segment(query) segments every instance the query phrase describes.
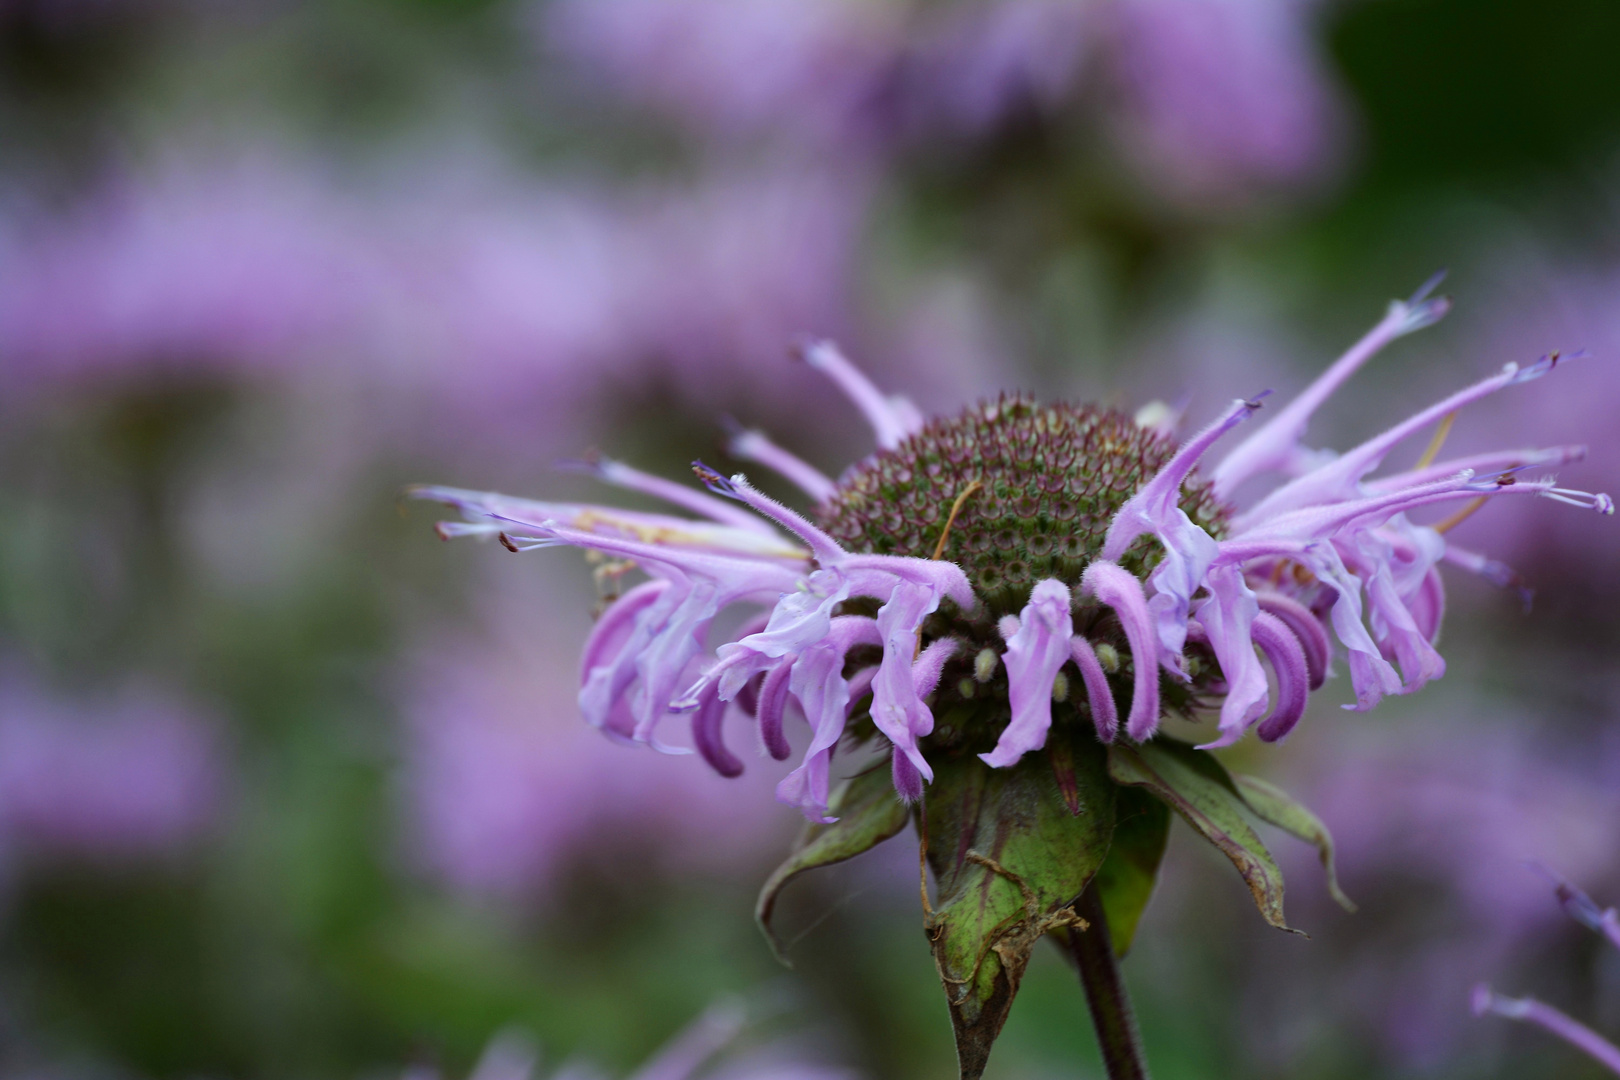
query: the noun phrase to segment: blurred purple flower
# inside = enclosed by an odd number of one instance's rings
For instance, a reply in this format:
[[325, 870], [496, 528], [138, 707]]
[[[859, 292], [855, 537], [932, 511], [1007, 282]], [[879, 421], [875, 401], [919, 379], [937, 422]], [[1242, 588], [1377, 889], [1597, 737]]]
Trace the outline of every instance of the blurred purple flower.
[[126, 178], [65, 213], [14, 210], [0, 225], [0, 378], [11, 391], [40, 381], [104, 380], [122, 371], [203, 370], [243, 374], [300, 368], [371, 386], [394, 406], [453, 410], [437, 428], [471, 431], [465, 413], [535, 424], [536, 409], [567, 419], [618, 374], [650, 377], [710, 402], [716, 370], [729, 372], [731, 391], [770, 397], [784, 382], [769, 376], [785, 342], [802, 333], [849, 330], [854, 255], [870, 186], [862, 178], [822, 171], [727, 173], [686, 183], [648, 183], [603, 191], [553, 181], [539, 186], [500, 168], [473, 168], [474, 175], [417, 175], [415, 190], [344, 185], [263, 151], [226, 167], [198, 157], [177, 160], [145, 180]]
[[207, 722], [189, 707], [162, 696], [133, 692], [113, 701], [89, 702], [51, 696], [25, 681], [11, 677], [0, 689], [0, 842], [28, 853], [110, 859], [165, 854], [199, 838], [214, 822], [220, 801], [223, 769], [219, 748]]
[[[846, 1070], [806, 1063], [786, 1045], [735, 1055], [725, 1053], [746, 1029], [747, 1013], [736, 1003], [724, 1002], [709, 1008], [626, 1080], [853, 1080], [854, 1074]], [[538, 1073], [541, 1053], [533, 1041], [517, 1031], [507, 1031], [491, 1040], [468, 1080], [542, 1080]], [[609, 1075], [587, 1064], [571, 1063], [547, 1075], [550, 1080], [607, 1080]], [[429, 1070], [411, 1070], [405, 1080], [436, 1080], [437, 1075]]]
[[[751, 810], [770, 788], [764, 775], [740, 786], [726, 783], [696, 760], [669, 761], [627, 751], [582, 725], [570, 700], [575, 674], [562, 638], [568, 635], [567, 602], [553, 595], [551, 604], [524, 603], [525, 610], [547, 612], [538, 625], [512, 625], [484, 642], [463, 642], [433, 649], [406, 694], [407, 740], [404, 786], [413, 848], [425, 869], [467, 892], [544, 895], [568, 863], [600, 849], [636, 849], [636, 858], [657, 857], [666, 872], [720, 871], [743, 866], [780, 845], [789, 822]], [[536, 648], [536, 636], [559, 638], [557, 648]]]
[[7, 386], [48, 378], [104, 379], [131, 365], [147, 368], [221, 367], [245, 372], [280, 366], [312, 346], [355, 331], [382, 283], [354, 217], [310, 174], [263, 154], [230, 165], [170, 166], [147, 178], [124, 177], [94, 193], [64, 214], [16, 206], [0, 228], [0, 367]]
[[1543, 882], [1524, 868], [1529, 860], [1544, 860], [1591, 880], [1614, 873], [1615, 822], [1620, 820], [1620, 761], [1588, 754], [1579, 764], [1554, 757], [1528, 721], [1479, 724], [1483, 704], [1458, 706], [1455, 720], [1425, 729], [1403, 728], [1399, 739], [1372, 731], [1325, 734], [1310, 744], [1308, 759], [1290, 784], [1333, 826], [1341, 873], [1349, 888], [1364, 901], [1378, 884], [1385, 889], [1381, 912], [1363, 913], [1393, 921], [1384, 938], [1376, 925], [1331, 972], [1344, 1013], [1363, 1012], [1395, 1057], [1416, 1068], [1446, 1061], [1470, 1035], [1459, 1003], [1475, 981], [1506, 969], [1514, 951], [1557, 919]]
[[855, 134], [863, 113], [875, 104], [899, 45], [897, 9], [860, 0], [756, 0], [742, 5], [728, 0], [560, 0], [544, 9], [544, 28], [549, 38], [593, 80], [603, 80], [628, 99], [666, 112], [697, 129], [716, 136], [783, 134], [804, 144], [843, 140]]
[[1315, 6], [1303, 0], [1113, 0], [1110, 33], [1113, 64], [1121, 96], [1117, 125], [1123, 143], [1144, 179], [1170, 198], [1196, 206], [1220, 207], [1245, 202], [1255, 195], [1323, 181], [1338, 162], [1345, 123], [1345, 106], [1311, 36], [1309, 21]]

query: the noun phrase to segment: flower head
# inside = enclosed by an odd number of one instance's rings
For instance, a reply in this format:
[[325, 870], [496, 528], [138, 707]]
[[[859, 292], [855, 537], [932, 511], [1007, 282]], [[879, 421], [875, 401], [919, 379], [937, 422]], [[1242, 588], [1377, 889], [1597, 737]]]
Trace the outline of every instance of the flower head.
[[[1427, 297], [1429, 286], [1390, 314], [1297, 399], [1231, 449], [1206, 480], [1196, 470], [1217, 443], [1261, 409], [1261, 399], [1240, 399], [1185, 443], [1115, 410], [1006, 396], [926, 421], [908, 401], [884, 394], [830, 344], [811, 344], [802, 355], [841, 387], [871, 423], [879, 449], [833, 481], [751, 431], [738, 436], [733, 450], [798, 482], [816, 505], [804, 515], [761, 493], [741, 474], [728, 478], [698, 462], [696, 474], [724, 502], [622, 469], [602, 478], [672, 499], [707, 521], [529, 501], [442, 487], [415, 492], [460, 507], [468, 522], [441, 526], [443, 535], [497, 535], [511, 550], [570, 545], [639, 567], [650, 577], [608, 608], [586, 645], [580, 702], [586, 718], [612, 736], [665, 749], [656, 732], [673, 715], [689, 716], [698, 753], [728, 776], [743, 765], [719, 740], [725, 710], [743, 706], [757, 717], [765, 750], [780, 759], [790, 752], [782, 727], [788, 701], [796, 701], [813, 734], [802, 762], [779, 786], [778, 797], [818, 821], [828, 820], [830, 761], [843, 740], [890, 746], [895, 789], [908, 801], [920, 797], [938, 759], [971, 753], [1000, 768], [1044, 747], [1053, 723], [1089, 722], [1103, 741], [1151, 739], [1163, 716], [1219, 712], [1213, 747], [1231, 744], [1253, 728], [1267, 742], [1287, 736], [1330, 671], [1332, 632], [1346, 652], [1356, 709], [1372, 708], [1383, 695], [1413, 691], [1445, 671], [1435, 646], [1444, 605], [1440, 561], [1476, 568], [1488, 562], [1446, 545], [1447, 521], [1420, 526], [1406, 515], [1430, 506], [1474, 508], [1497, 497], [1535, 495], [1612, 514], [1612, 501], [1523, 473], [1560, 455], [1507, 453], [1436, 463], [1433, 450], [1413, 469], [1368, 480], [1396, 444], [1489, 395], [1554, 371], [1559, 357], [1508, 367], [1336, 457], [1301, 445], [1312, 411], [1386, 343], [1438, 320], [1447, 302]], [[715, 615], [732, 604], [756, 606], [762, 617], [725, 641], [709, 642]], [[1265, 474], [1281, 474], [1270, 493], [1240, 506], [1234, 493]]]

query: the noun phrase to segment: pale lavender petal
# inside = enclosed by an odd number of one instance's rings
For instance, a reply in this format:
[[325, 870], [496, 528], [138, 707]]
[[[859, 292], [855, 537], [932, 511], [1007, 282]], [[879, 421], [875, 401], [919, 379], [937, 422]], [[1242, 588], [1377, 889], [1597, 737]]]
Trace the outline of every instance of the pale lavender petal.
[[818, 503], [826, 499], [834, 490], [836, 486], [833, 480], [797, 456], [777, 445], [761, 431], [751, 429], [735, 432], [728, 443], [728, 451], [736, 458], [764, 465], [791, 481]]
[[1409, 301], [1392, 301], [1384, 319], [1336, 361], [1301, 394], [1229, 452], [1211, 474], [1218, 494], [1227, 498], [1247, 478], [1270, 471], [1294, 472], [1293, 465], [1304, 454], [1300, 442], [1311, 416], [1322, 403], [1372, 357], [1394, 340], [1438, 322], [1449, 311], [1450, 301], [1444, 297], [1429, 299], [1428, 294], [1441, 283], [1443, 272], [1430, 279]]
[[809, 554], [783, 537], [718, 523], [695, 521], [667, 515], [623, 510], [609, 506], [544, 502], [443, 486], [417, 486], [406, 490], [409, 496], [456, 506], [472, 523], [506, 522], [541, 531], [552, 525], [573, 529], [584, 534], [635, 541], [648, 545], [743, 557], [751, 557], [803, 564]]
[[1101, 553], [1104, 560], [1117, 561], [1140, 535], [1163, 531], [1179, 501], [1181, 485], [1203, 455], [1221, 436], [1246, 419], [1260, 405], [1259, 401], [1238, 399], [1223, 415], [1185, 442], [1155, 476], [1144, 484], [1119, 510], [1110, 524]]
[[1382, 494], [1453, 476], [1464, 471], [1485, 474], [1517, 469], [1550, 467], [1585, 460], [1588, 449], [1585, 445], [1566, 445], [1547, 448], [1510, 450], [1485, 452], [1437, 462], [1431, 465], [1369, 480], [1362, 487], [1367, 494]]
[[[641, 617], [669, 588], [668, 580], [652, 580], [636, 586], [613, 603], [598, 619], [587, 639], [581, 662], [579, 705], [585, 718], [592, 726], [611, 731], [612, 702], [623, 693], [634, 673], [632, 649], [627, 655], [626, 646], [636, 634]], [[613, 732], [624, 737], [631, 737], [633, 728]]]
[[911, 672], [913, 656], [922, 622], [938, 608], [940, 595], [926, 586], [906, 582], [897, 585], [891, 598], [877, 613], [877, 626], [883, 645], [883, 658], [873, 684], [874, 698], [871, 713], [875, 725], [911, 762], [924, 778], [931, 781], [934, 774], [917, 745], [917, 739], [932, 732], [933, 716], [917, 693]]
[[[1374, 637], [1384, 651], [1398, 660], [1403, 678], [1403, 691], [1410, 693], [1444, 674], [1445, 662], [1432, 645], [1430, 637], [1418, 625], [1396, 585], [1391, 568], [1395, 547], [1387, 537], [1373, 531], [1365, 531], [1344, 541], [1355, 550], [1366, 591], [1368, 616]], [[1425, 574], [1439, 558], [1438, 551], [1420, 569]]]
[[1273, 669], [1277, 682], [1277, 703], [1271, 714], [1258, 725], [1257, 733], [1263, 741], [1276, 742], [1285, 738], [1302, 717], [1308, 702], [1310, 674], [1302, 642], [1283, 620], [1262, 610], [1255, 618], [1252, 629], [1254, 641], [1265, 654]]
[[1261, 591], [1257, 595], [1261, 611], [1277, 618], [1291, 631], [1301, 646], [1307, 667], [1309, 689], [1313, 691], [1321, 688], [1324, 683], [1331, 660], [1331, 643], [1321, 622], [1308, 608], [1291, 598], [1275, 592]]
[[743, 474], [736, 474], [728, 479], [701, 462], [694, 461], [693, 470], [710, 489], [741, 501], [759, 513], [772, 520], [804, 541], [814, 558], [824, 566], [835, 565], [848, 556], [834, 539], [801, 515], [755, 489]]
[[1115, 740], [1119, 726], [1117, 709], [1107, 677], [1090, 643], [1082, 637], [1076, 636], [1071, 639], [1071, 653], [1080, 671], [1086, 690], [1090, 709], [1099, 740], [1106, 744]]
[[1135, 673], [1132, 702], [1126, 725], [1127, 734], [1138, 742], [1147, 739], [1156, 731], [1159, 717], [1158, 646], [1145, 595], [1139, 581], [1117, 564], [1101, 559], [1092, 562], [1082, 576], [1081, 589], [1083, 595], [1093, 595], [1114, 610], [1124, 630], [1133, 655]]
[[1300, 560], [1321, 580], [1335, 590], [1337, 598], [1330, 614], [1335, 633], [1347, 649], [1352, 682], [1357, 698], [1357, 705], [1345, 707], [1364, 711], [1376, 705], [1383, 695], [1400, 693], [1401, 680], [1373, 641], [1362, 621], [1361, 584], [1349, 573], [1332, 543], [1318, 543], [1307, 546], [1300, 554]]
[[1037, 583], [1020, 617], [1019, 629], [1007, 643], [1004, 659], [1008, 672], [1011, 718], [992, 752], [978, 755], [986, 764], [1000, 769], [1015, 764], [1023, 754], [1044, 746], [1051, 721], [1053, 683], [1058, 672], [1071, 656], [1070, 638], [1073, 634], [1070, 591], [1063, 582], [1051, 578]]
[[1260, 611], [1257, 598], [1244, 579], [1241, 569], [1234, 566], [1220, 566], [1211, 571], [1206, 582], [1212, 595], [1200, 603], [1195, 613], [1220, 666], [1227, 690], [1219, 721], [1221, 736], [1207, 747], [1226, 746], [1242, 737], [1252, 723], [1265, 713], [1269, 694], [1265, 676], [1254, 648], [1253, 624]]
[[922, 427], [922, 417], [908, 401], [887, 397], [830, 341], [816, 341], [803, 348], [803, 357], [810, 366], [826, 374], [856, 405], [873, 429], [879, 448], [892, 449]]
[[778, 800], [797, 807], [812, 821], [825, 822], [830, 791], [830, 764], [832, 752], [843, 732], [848, 713], [850, 686], [842, 674], [847, 651], [858, 644], [876, 644], [882, 641], [875, 621], [857, 616], [839, 616], [824, 639], [806, 650], [793, 665], [789, 686], [812, 728], [812, 738], [801, 764], [777, 786]]

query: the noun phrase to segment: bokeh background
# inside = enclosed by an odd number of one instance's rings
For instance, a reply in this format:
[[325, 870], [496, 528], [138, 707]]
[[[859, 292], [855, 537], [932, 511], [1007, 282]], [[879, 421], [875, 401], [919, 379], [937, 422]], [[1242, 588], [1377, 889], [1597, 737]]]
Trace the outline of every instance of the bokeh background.
[[[498, 1032], [526, 1032], [549, 1063], [587, 1060], [621, 1077], [713, 1003], [740, 994], [770, 1021], [749, 1037], [787, 1063], [745, 1075], [930, 1078], [951, 1074], [950, 1028], [918, 919], [914, 853], [903, 840], [793, 888], [783, 910], [797, 969], [776, 967], [751, 921], [752, 894], [798, 828], [764, 757], [727, 782], [696, 761], [613, 746], [579, 723], [573, 700], [577, 652], [597, 599], [577, 554], [438, 544], [431, 509], [398, 500], [412, 480], [576, 499], [601, 495], [554, 463], [596, 449], [677, 478], [694, 456], [725, 462], [723, 416], [760, 427], [831, 473], [871, 447], [855, 415], [787, 350], [804, 333], [835, 337], [882, 382], [936, 411], [1006, 387], [1133, 406], [1164, 398], [1199, 423], [1235, 395], [1294, 390], [1435, 269], [1449, 266], [1453, 315], [1384, 355], [1313, 424], [1317, 445], [1341, 445], [1484, 373], [1557, 347], [1596, 355], [1462, 417], [1454, 447], [1589, 442], [1592, 458], [1563, 472], [1573, 487], [1620, 489], [1620, 5], [1590, 0], [0, 0], [0, 1076], [62, 1078], [463, 1076]], [[1179, 831], [1128, 969], [1158, 1077], [1586, 1077], [1597, 1069], [1537, 1032], [1467, 1014], [1472, 982], [1533, 993], [1620, 1034], [1620, 958], [1563, 918], [1526, 859], [1544, 860], [1606, 902], [1620, 901], [1620, 538], [1613, 523], [1554, 504], [1507, 499], [1454, 534], [1524, 571], [1536, 602], [1453, 573], [1444, 681], [1365, 715], [1341, 712], [1333, 683], [1288, 745], [1229, 752], [1313, 804], [1336, 832], [1354, 917], [1328, 903], [1312, 854], [1274, 836], [1303, 940], [1268, 930], [1230, 867]], [[1034, 963], [989, 1075], [1006, 1080], [1100, 1075], [1078, 989], [1054, 950]]]

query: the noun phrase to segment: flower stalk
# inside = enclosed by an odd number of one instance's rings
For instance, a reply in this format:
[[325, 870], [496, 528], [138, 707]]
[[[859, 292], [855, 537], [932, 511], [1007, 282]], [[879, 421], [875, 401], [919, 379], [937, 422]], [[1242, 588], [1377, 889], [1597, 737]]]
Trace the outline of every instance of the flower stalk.
[[1148, 1080], [1149, 1074], [1130, 998], [1110, 938], [1106, 914], [1097, 889], [1089, 886], [1076, 902], [1076, 912], [1087, 924], [1087, 929], [1071, 928], [1067, 936], [1070, 954], [1076, 962], [1109, 1080]]

